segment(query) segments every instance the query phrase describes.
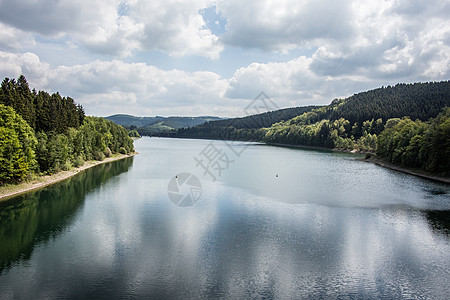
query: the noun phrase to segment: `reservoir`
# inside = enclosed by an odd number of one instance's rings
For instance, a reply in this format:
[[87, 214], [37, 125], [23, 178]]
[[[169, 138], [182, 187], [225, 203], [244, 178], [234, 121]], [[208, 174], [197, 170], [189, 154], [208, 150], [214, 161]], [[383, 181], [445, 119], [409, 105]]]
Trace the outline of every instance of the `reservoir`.
[[408, 298], [445, 299], [450, 293], [450, 186], [390, 170], [359, 160], [359, 155], [337, 152], [283, 148], [254, 143], [144, 137], [134, 142], [139, 155], [89, 169], [63, 182], [0, 203], [0, 299], [27, 298], [160, 298], [187, 299], [224, 298], [228, 299], [269, 298], [283, 299], [326, 298]]

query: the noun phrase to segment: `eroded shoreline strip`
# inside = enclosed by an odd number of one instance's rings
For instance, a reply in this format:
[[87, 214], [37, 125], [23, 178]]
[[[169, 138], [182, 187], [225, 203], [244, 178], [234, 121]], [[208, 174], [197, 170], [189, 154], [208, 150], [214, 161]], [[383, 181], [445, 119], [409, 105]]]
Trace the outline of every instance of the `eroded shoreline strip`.
[[84, 165], [67, 171], [61, 171], [55, 174], [42, 176], [36, 179], [26, 182], [15, 185], [0, 187], [0, 201], [6, 201], [14, 197], [19, 195], [46, 187], [64, 180], [74, 176], [78, 174], [83, 171], [98, 165], [107, 163], [131, 157], [137, 154], [139, 154], [136, 152], [124, 155], [123, 154], [107, 158], [102, 161], [89, 161], [84, 163]]

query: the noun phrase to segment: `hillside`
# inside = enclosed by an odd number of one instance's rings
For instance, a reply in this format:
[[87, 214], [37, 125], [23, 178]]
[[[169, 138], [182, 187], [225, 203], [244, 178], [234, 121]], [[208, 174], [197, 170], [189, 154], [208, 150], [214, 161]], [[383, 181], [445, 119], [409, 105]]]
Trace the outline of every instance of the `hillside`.
[[[272, 144], [310, 146], [352, 151], [361, 151], [375, 153], [388, 162], [408, 167], [419, 168], [448, 175], [450, 170], [450, 81], [424, 83], [399, 84], [356, 94], [345, 99], [334, 99], [330, 105], [319, 107], [301, 107], [295, 117], [283, 119], [281, 110], [262, 115], [212, 122], [191, 128], [178, 130], [178, 136], [182, 137], [261, 141]], [[279, 117], [277, 122], [271, 123], [278, 118], [267, 118], [271, 113]]]
[[[381, 119], [385, 121], [391, 118], [399, 118], [404, 116], [408, 116], [413, 119], [427, 120], [438, 115], [442, 108], [450, 105], [450, 81], [437, 82], [406, 84], [398, 84], [394, 86], [383, 87], [368, 91], [359, 93], [345, 99], [336, 99], [329, 105], [320, 110], [316, 111], [317, 115], [315, 121], [319, 121], [323, 119], [336, 120], [343, 118], [353, 124], [357, 122], [360, 126], [364, 121]], [[296, 122], [294, 120], [291, 124]]]
[[44, 91], [31, 90], [25, 77], [21, 75], [17, 80], [6, 78], [1, 82], [0, 95], [0, 186], [6, 183], [17, 183], [38, 175], [53, 174], [62, 170], [66, 171], [72, 168], [82, 166], [86, 160], [101, 160], [119, 153], [128, 154], [134, 151], [133, 141], [123, 127], [101, 118], [85, 116], [84, 110], [82, 106], [69, 97], [63, 97], [58, 93], [50, 94]]
[[211, 116], [189, 117], [163, 117], [159, 116], [153, 117], [138, 117], [130, 115], [120, 114], [116, 115], [113, 115], [105, 118], [119, 125], [129, 128], [137, 129], [140, 135], [151, 135], [157, 133], [162, 133], [173, 132], [180, 128], [190, 127], [199, 125], [209, 121], [220, 120], [220, 118]]
[[140, 117], [124, 114], [117, 114], [115, 115], [109, 116], [104, 119], [106, 119], [111, 121], [117, 124], [125, 127], [136, 126], [137, 128], [146, 126], [153, 123], [163, 120], [165, 118], [156, 116], [157, 117]]
[[273, 124], [287, 120], [304, 113], [321, 107], [319, 106], [309, 106], [305, 107], [297, 107], [281, 109], [254, 115], [243, 117], [226, 119], [215, 121], [211, 121], [201, 125], [189, 128], [183, 128], [178, 130], [178, 137], [220, 138], [227, 139], [227, 138], [249, 140], [255, 139], [250, 136], [255, 130], [265, 127], [269, 127]]

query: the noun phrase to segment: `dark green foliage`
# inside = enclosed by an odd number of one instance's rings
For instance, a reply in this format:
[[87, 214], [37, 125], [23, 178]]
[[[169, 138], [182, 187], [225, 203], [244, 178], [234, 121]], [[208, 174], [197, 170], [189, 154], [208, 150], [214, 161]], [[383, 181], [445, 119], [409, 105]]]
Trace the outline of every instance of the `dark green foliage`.
[[[423, 168], [435, 172], [450, 173], [450, 143], [450, 81], [428, 83], [400, 84], [357, 94], [346, 99], [335, 99], [330, 105], [322, 107], [304, 107], [304, 111], [285, 119], [281, 117], [275, 122], [267, 116], [261, 115], [210, 122], [200, 126], [178, 130], [178, 137], [184, 137], [263, 141], [268, 143], [311, 146], [345, 150], [356, 150], [375, 153], [393, 163], [409, 167]], [[418, 120], [426, 121], [431, 118], [435, 118], [426, 123]], [[271, 112], [276, 116], [280, 111]]]
[[333, 120], [340, 118], [344, 118], [348, 120], [353, 124], [357, 121], [361, 125], [365, 120], [378, 119], [388, 120], [386, 119], [408, 116], [413, 120], [417, 119], [424, 120], [437, 116], [443, 107], [450, 106], [450, 81], [444, 81], [440, 82], [421, 83], [407, 84], [398, 84], [392, 87], [388, 86], [357, 94], [344, 100], [338, 100], [327, 109], [326, 118]]
[[72, 166], [80, 166], [85, 160], [102, 160], [116, 153], [128, 154], [134, 151], [133, 141], [128, 135], [126, 129], [112, 122], [102, 118], [92, 117], [86, 117], [82, 126], [77, 130], [73, 128], [69, 128], [64, 134], [58, 134], [51, 132], [48, 135], [42, 132], [37, 135], [39, 140], [38, 149], [38, 161], [41, 172], [55, 172], [69, 168]]
[[357, 145], [350, 131], [348, 133], [349, 121], [342, 118], [334, 121], [326, 120], [322, 120], [314, 123], [309, 121], [312, 115], [307, 113], [303, 115], [302, 114], [303, 120], [297, 119], [293, 125], [288, 122], [278, 123], [267, 129], [262, 129], [264, 133], [263, 141], [268, 143], [300, 145], [331, 148], [342, 149], [348, 149], [353, 150]]
[[13, 108], [0, 104], [0, 182], [5, 182], [10, 181], [21, 180], [28, 176], [34, 169], [36, 164], [35, 153], [34, 149], [35, 149], [37, 142], [32, 129], [22, 117], [15, 112]]
[[14, 108], [16, 112], [24, 118], [27, 122], [36, 132], [43, 131], [45, 132], [52, 131], [59, 133], [65, 132], [69, 127], [78, 128], [83, 122], [85, 116], [83, 107], [80, 105], [76, 105], [73, 99], [69, 97], [63, 97], [58, 93], [51, 95], [43, 91], [36, 92], [36, 91], [31, 92], [25, 78], [22, 74], [17, 81], [6, 78], [3, 80], [0, 91], [0, 103]]
[[141, 137], [137, 130], [135, 129], [130, 130], [128, 131], [128, 135], [133, 138], [133, 137], [135, 138], [139, 138]]
[[182, 128], [178, 130], [178, 136], [181, 137], [209, 138], [214, 138], [238, 140], [260, 140], [262, 136], [261, 128], [268, 127], [278, 122], [287, 120], [319, 107], [317, 106], [309, 106], [307, 107], [298, 107], [282, 109], [245, 117], [228, 119], [206, 122], [205, 124], [189, 128]]
[[[351, 127], [345, 129], [356, 139], [361, 138], [365, 133], [379, 135], [384, 128], [383, 120], [408, 116], [412, 119], [428, 120], [430, 118], [437, 116], [442, 108], [450, 105], [450, 81], [445, 81], [441, 82], [406, 84], [398, 84], [393, 87], [385, 87], [357, 94], [345, 99], [334, 99], [330, 105], [315, 109], [310, 112], [306, 115], [299, 116], [294, 118], [289, 121], [289, 125], [298, 124], [310, 124], [324, 120], [334, 121], [342, 118], [348, 120]], [[372, 122], [376, 120], [374, 124], [369, 124], [366, 122]]]
[[433, 172], [450, 173], [450, 108], [447, 107], [435, 118], [426, 123], [417, 120], [413, 121], [407, 117], [400, 119], [391, 119], [387, 122], [385, 131], [378, 137], [378, 149], [377, 154], [392, 163], [401, 165], [407, 167], [413, 167], [422, 168]]
[[102, 160], [116, 153], [127, 154], [134, 151], [133, 141], [128, 135], [127, 130], [122, 127], [102, 118], [85, 117], [82, 106], [76, 104], [71, 97], [62, 97], [57, 93], [50, 95], [44, 91], [30, 92], [25, 77], [21, 76], [17, 81], [6, 78], [3, 82], [0, 92], [0, 102], [6, 105], [0, 104], [0, 183], [21, 180], [34, 171], [38, 173], [51, 173], [69, 169], [73, 166], [80, 166], [87, 160]]

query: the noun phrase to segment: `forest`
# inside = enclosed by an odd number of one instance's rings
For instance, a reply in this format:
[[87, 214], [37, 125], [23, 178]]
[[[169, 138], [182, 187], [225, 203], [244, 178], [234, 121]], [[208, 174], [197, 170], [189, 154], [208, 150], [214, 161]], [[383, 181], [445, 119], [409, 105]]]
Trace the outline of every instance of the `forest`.
[[250, 122], [248, 117], [209, 122], [203, 125], [178, 130], [178, 136], [183, 137], [259, 141], [271, 144], [298, 145], [320, 147], [332, 149], [365, 152], [375, 154], [386, 161], [406, 167], [421, 168], [428, 171], [450, 175], [450, 81], [438, 82], [406, 84], [385, 87], [357, 94], [345, 99], [334, 99], [329, 106], [317, 107], [305, 107], [295, 116], [287, 117], [280, 111], [266, 113], [277, 117], [265, 122]]
[[50, 94], [44, 91], [30, 90], [27, 80], [24, 76], [20, 76], [17, 80], [6, 78], [2, 81], [0, 92], [0, 184], [21, 181], [34, 175], [52, 174], [62, 170], [68, 170], [73, 166], [77, 167], [83, 165], [86, 160], [102, 160], [117, 153], [126, 154], [134, 152], [133, 142], [124, 128], [102, 118], [85, 116], [84, 110], [82, 106], [69, 97], [63, 97], [58, 93]]
[[177, 131], [178, 137], [210, 138], [214, 139], [215, 138], [237, 140], [261, 140], [259, 129], [269, 127], [274, 124], [301, 115], [314, 109], [320, 108], [320, 106], [306, 106], [304, 107], [297, 107], [281, 109], [264, 113], [237, 118], [233, 118], [207, 122], [198, 126], [186, 128], [181, 128]]

